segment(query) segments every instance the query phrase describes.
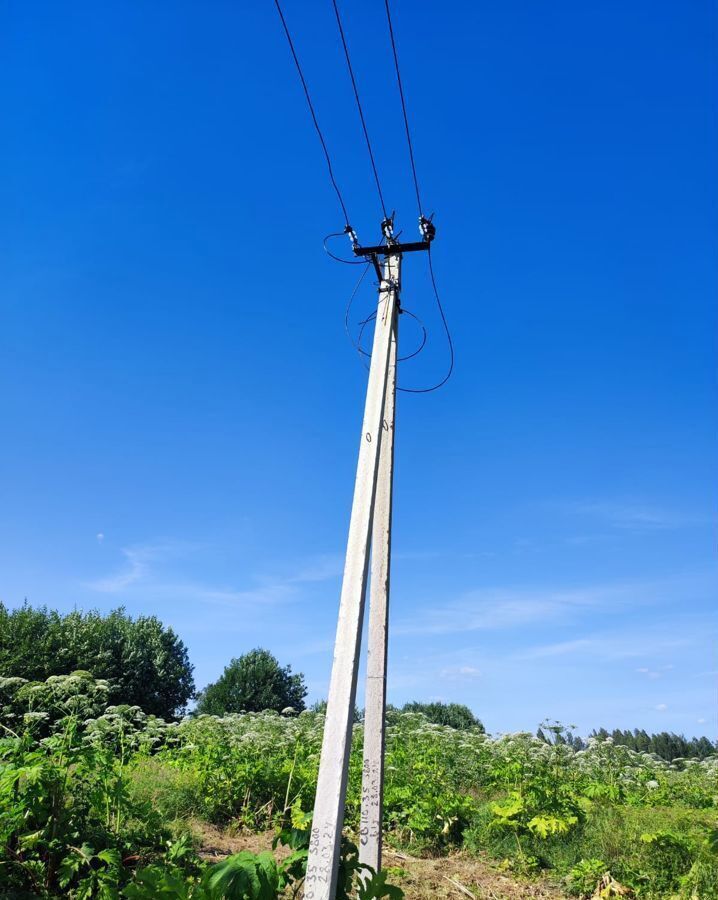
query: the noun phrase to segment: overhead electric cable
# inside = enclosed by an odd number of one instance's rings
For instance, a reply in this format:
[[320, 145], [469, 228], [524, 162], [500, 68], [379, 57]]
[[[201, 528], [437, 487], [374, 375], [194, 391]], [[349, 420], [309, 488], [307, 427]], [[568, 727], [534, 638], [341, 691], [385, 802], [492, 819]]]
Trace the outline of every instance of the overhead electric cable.
[[428, 388], [417, 389], [397, 387], [397, 390], [408, 393], [423, 394], [432, 392], [442, 387], [450, 378], [453, 372], [455, 359], [454, 346], [450, 331], [445, 315], [439, 294], [434, 273], [430, 247], [427, 254], [429, 267], [430, 277], [436, 301], [440, 314], [446, 335], [449, 349], [450, 357], [449, 366], [446, 374], [441, 381]]
[[366, 263], [364, 270], [354, 287], [346, 307], [345, 314], [345, 329], [347, 336], [352, 344], [356, 348], [357, 346], [351, 334], [349, 318], [352, 305], [356, 295], [366, 275], [371, 267], [371, 263]]
[[336, 0], [332, 0], [342, 44], [353, 89], [358, 111], [369, 155], [384, 218], [388, 218], [386, 207], [381, 187], [376, 164], [361, 103], [358, 89], [351, 61], [347, 43], [338, 7]]
[[410, 160], [418, 208], [420, 216], [423, 216], [422, 206], [411, 137], [405, 100], [399, 65], [398, 57], [389, 4], [389, 0], [385, 0], [385, 6], [394, 61], [405, 127]]
[[[421, 341], [415, 350], [408, 354], [397, 358], [397, 362], [403, 362], [413, 358], [418, 355], [423, 349], [427, 342], [428, 336], [426, 328], [420, 318], [411, 311], [405, 308], [401, 308], [400, 314], [409, 316], [417, 322], [422, 334]], [[350, 340], [360, 355], [370, 359], [372, 355], [370, 351], [364, 350], [361, 343], [365, 329], [369, 323], [376, 320], [377, 313], [374, 311], [365, 319], [358, 323], [360, 327], [356, 342], [349, 333]], [[364, 362], [365, 368], [369, 369], [369, 366]]]
[[[452, 377], [455, 361], [455, 354], [453, 341], [438, 290], [432, 263], [430, 249], [428, 259], [430, 278], [434, 294], [446, 336], [450, 356], [448, 369], [442, 380], [427, 388], [407, 388], [398, 386], [397, 390], [407, 393], [420, 394], [430, 393], [442, 387]], [[365, 277], [371, 266], [367, 264], [352, 292], [345, 311], [345, 331], [351, 343], [361, 356], [371, 358], [371, 352], [364, 350], [362, 346], [362, 339], [366, 326], [376, 319], [376, 311], [372, 312], [368, 317], [358, 322], [360, 329], [356, 341], [351, 333], [350, 322], [350, 312], [357, 293]], [[401, 313], [409, 316], [417, 321], [422, 332], [422, 339], [417, 348], [411, 353], [398, 358], [398, 362], [406, 361], [416, 356], [424, 349], [428, 339], [427, 329], [418, 317], [408, 309], [402, 308]]]
[[327, 241], [331, 238], [342, 237], [346, 237], [346, 232], [335, 232], [327, 235], [323, 241], [324, 250], [334, 260], [345, 264], [354, 265], [366, 265], [366, 259], [360, 259], [348, 260], [335, 255], [335, 254], [330, 251], [327, 245]]
[[335, 178], [329, 153], [322, 132], [320, 128], [305, 78], [294, 47], [293, 41], [280, 5], [279, 0], [275, 0], [275, 5], [279, 14], [290, 49], [304, 92], [313, 122], [317, 133], [326, 159], [330, 180], [339, 200], [345, 220], [345, 225], [349, 226], [349, 219], [347, 211], [342, 195]]
[[[414, 156], [412, 140], [398, 58], [396, 43], [390, 9], [389, 0], [385, 0], [385, 8], [400, 97], [412, 173], [418, 208], [422, 228], [427, 224], [424, 217]], [[430, 245], [428, 251], [428, 259], [430, 278], [434, 294], [447, 339], [450, 357], [448, 370], [442, 380], [428, 388], [417, 389], [398, 387], [399, 391], [418, 394], [429, 393], [439, 389], [447, 382], [453, 373], [455, 358], [453, 342], [441, 301], [432, 264]]]

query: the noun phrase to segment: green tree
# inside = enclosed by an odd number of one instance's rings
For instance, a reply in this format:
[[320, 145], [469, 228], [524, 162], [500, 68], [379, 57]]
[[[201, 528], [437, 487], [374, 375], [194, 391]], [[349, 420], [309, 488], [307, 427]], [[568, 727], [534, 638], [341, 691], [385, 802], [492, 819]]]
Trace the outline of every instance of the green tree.
[[481, 722], [466, 705], [455, 703], [448, 703], [438, 702], [424, 703], [415, 701], [404, 704], [402, 712], [416, 712], [424, 714], [430, 723], [442, 725], [447, 725], [457, 729], [477, 728], [483, 733], [485, 729]]
[[[326, 715], [328, 704], [327, 699], [322, 699], [312, 704], [310, 708], [310, 711]], [[364, 720], [364, 710], [361, 709], [355, 704], [353, 712], [353, 724], [361, 724]]]
[[63, 615], [46, 607], [34, 608], [27, 603], [11, 612], [0, 602], [0, 675], [42, 681], [53, 675], [66, 675], [78, 670], [88, 671], [96, 678], [109, 681], [109, 703], [140, 706], [146, 713], [165, 718], [172, 718], [181, 714], [194, 693], [193, 669], [185, 646], [172, 629], [165, 627], [155, 616], [141, 616], [133, 620], [121, 607], [104, 616], [97, 611], [76, 611]]
[[291, 674], [291, 666], [281, 667], [277, 659], [267, 650], [258, 648], [230, 661], [217, 681], [208, 685], [199, 695], [197, 712], [220, 716], [231, 713], [261, 711], [267, 709], [281, 711], [289, 706], [298, 712], [305, 709], [304, 699], [307, 693], [303, 673]]

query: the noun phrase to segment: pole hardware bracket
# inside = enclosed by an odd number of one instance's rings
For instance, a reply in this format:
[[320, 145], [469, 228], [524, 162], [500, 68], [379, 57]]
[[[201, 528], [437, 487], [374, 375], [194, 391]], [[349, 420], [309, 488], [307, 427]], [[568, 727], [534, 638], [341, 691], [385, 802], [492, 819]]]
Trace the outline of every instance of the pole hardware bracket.
[[433, 213], [428, 219], [421, 214], [419, 218], [419, 228], [420, 232], [423, 237], [425, 242], [430, 243], [434, 240], [436, 233], [436, 228], [432, 221]]
[[[382, 291], [381, 285], [384, 279], [383, 273], [378, 261], [377, 254], [373, 252], [368, 255], [370, 260], [373, 265], [378, 279], [380, 284], [379, 290]], [[355, 255], [359, 255], [356, 251], [358, 248], [354, 248]]]
[[363, 256], [368, 257], [381, 255], [385, 257], [400, 255], [404, 253], [422, 251], [428, 251], [430, 246], [430, 241], [426, 241], [405, 243], [395, 243], [388, 245], [381, 245], [366, 247], [357, 246], [353, 248], [354, 255], [359, 257]]

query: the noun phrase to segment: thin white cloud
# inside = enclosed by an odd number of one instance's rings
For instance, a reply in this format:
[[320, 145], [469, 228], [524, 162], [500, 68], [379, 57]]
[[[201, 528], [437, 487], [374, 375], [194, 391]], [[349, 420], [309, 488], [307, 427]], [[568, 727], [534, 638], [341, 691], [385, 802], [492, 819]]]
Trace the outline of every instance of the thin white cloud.
[[594, 650], [600, 643], [597, 639], [589, 638], [579, 638], [577, 639], [533, 647], [521, 652], [518, 658], [525, 659], [532, 659], [552, 657], [571, 655], [577, 653], [585, 653]]
[[102, 593], [118, 593], [144, 578], [148, 574], [150, 562], [157, 557], [158, 549], [155, 545], [139, 545], [123, 549], [122, 553], [125, 558], [126, 562], [122, 569], [106, 577], [98, 579], [87, 584], [88, 589]]
[[581, 547], [592, 546], [614, 540], [614, 534], [575, 534], [567, 536], [563, 542], [570, 546]]
[[655, 706], [656, 711], [657, 710], [662, 712], [667, 710], [669, 706], [665, 703], [660, 703]]
[[302, 566], [297, 573], [289, 577], [287, 581], [294, 584], [305, 583], [319, 583], [335, 579], [342, 575], [344, 560], [340, 555], [323, 555], [312, 559]]
[[107, 576], [85, 583], [85, 588], [102, 593], [119, 593], [141, 582], [146, 582], [152, 579], [154, 570], [158, 565], [188, 554], [198, 549], [200, 544], [173, 539], [162, 539], [131, 545], [122, 549], [121, 553], [125, 560], [124, 566]]
[[210, 587], [196, 582], [183, 582], [185, 583], [167, 584], [160, 586], [161, 593], [178, 597], [186, 597], [195, 601], [232, 607], [243, 606], [259, 606], [282, 602], [290, 599], [295, 592], [289, 584], [280, 582], [246, 590], [235, 590]]
[[616, 501], [600, 501], [596, 502], [583, 502], [568, 504], [564, 508], [572, 514], [598, 519], [614, 529], [633, 531], [644, 531], [682, 528], [704, 524], [709, 520], [705, 518], [655, 506], [637, 503]]
[[481, 677], [481, 671], [476, 667], [468, 665], [458, 665], [444, 668], [439, 673], [441, 678], [452, 679], [475, 679]]
[[302, 658], [308, 656], [319, 654], [329, 654], [334, 649], [334, 638], [327, 637], [327, 638], [310, 641], [302, 641], [298, 648], [298, 653]]
[[422, 561], [440, 558], [444, 555], [440, 551], [432, 550], [400, 550], [392, 549], [392, 561]]
[[455, 600], [424, 610], [417, 616], [398, 624], [395, 633], [406, 634], [448, 634], [468, 631], [510, 629], [549, 619], [565, 618], [598, 607], [614, 606], [636, 597], [636, 585], [601, 585], [561, 590], [517, 588], [478, 589], [465, 593]]
[[398, 622], [393, 634], [415, 635], [430, 634], [436, 635], [481, 631], [518, 629], [549, 621], [569, 621], [580, 618], [589, 613], [635, 609], [640, 606], [659, 608], [671, 598], [679, 597], [684, 601], [689, 592], [702, 595], [715, 589], [715, 580], [713, 574], [694, 573], [655, 581], [636, 581], [588, 585], [567, 589], [511, 587], [505, 588], [484, 588], [466, 592], [453, 599], [443, 600], [429, 607], [425, 606], [414, 613], [411, 618]]
[[[574, 657], [582, 661], [589, 659], [593, 661], [614, 662], [643, 659], [656, 655], [673, 653], [696, 643], [697, 637], [703, 629], [703, 622], [687, 622], [683, 631], [679, 631], [671, 620], [664, 623], [657, 623], [650, 627], [642, 625], [629, 631], [623, 630], [620, 635], [615, 632], [596, 633], [572, 640], [530, 647], [512, 655], [511, 659], [521, 661], [552, 657]], [[636, 672], [652, 680], [661, 677], [657, 667], [651, 668], [643, 666], [635, 668]]]
[[390, 664], [387, 676], [387, 681], [388, 691], [394, 694], [399, 692], [416, 691], [421, 690], [423, 695], [423, 688], [430, 682], [435, 686], [436, 676], [432, 673], [432, 679], [427, 679], [427, 672], [413, 668], [399, 671]]
[[154, 589], [158, 581], [157, 570], [166, 569], [168, 564], [175, 560], [188, 557], [204, 547], [202, 543], [172, 538], [163, 538], [131, 545], [120, 550], [126, 561], [125, 566], [109, 576], [87, 583], [85, 586], [94, 591], [115, 593], [139, 583], [152, 583]]
[[341, 572], [341, 559], [333, 556], [313, 557], [300, 566], [296, 572], [284, 576], [262, 577], [256, 587], [238, 590], [227, 586], [210, 585], [190, 579], [177, 579], [167, 575], [167, 563], [175, 558], [196, 550], [200, 545], [177, 541], [165, 541], [134, 545], [121, 550], [126, 565], [110, 575], [84, 584], [89, 589], [96, 592], [118, 594], [132, 590], [150, 590], [155, 599], [170, 597], [175, 599], [233, 607], [265, 605], [289, 601], [299, 594], [301, 585], [324, 582], [336, 578]]
[[105, 536], [103, 532], [98, 532], [96, 535], [96, 539], [98, 543], [102, 543], [104, 540]]

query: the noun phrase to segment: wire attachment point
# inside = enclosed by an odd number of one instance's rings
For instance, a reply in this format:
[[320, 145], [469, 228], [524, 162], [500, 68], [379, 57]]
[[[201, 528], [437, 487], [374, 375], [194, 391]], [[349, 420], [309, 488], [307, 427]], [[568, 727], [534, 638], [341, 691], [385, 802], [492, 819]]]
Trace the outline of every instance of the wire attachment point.
[[356, 248], [359, 244], [358, 237], [351, 225], [348, 222], [345, 227], [344, 232], [349, 238], [352, 245], [352, 248]]
[[384, 218], [381, 223], [381, 231], [388, 244], [391, 244], [394, 240], [394, 211], [392, 215]]
[[428, 219], [421, 214], [419, 218], [419, 230], [424, 240], [428, 243], [432, 242], [436, 235], [436, 228], [432, 221], [433, 213]]

